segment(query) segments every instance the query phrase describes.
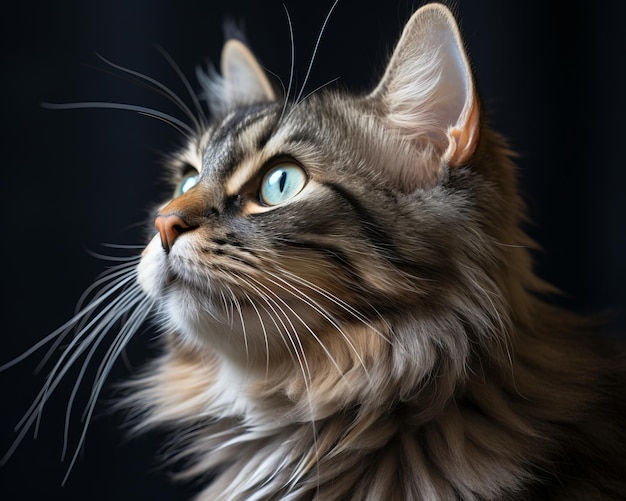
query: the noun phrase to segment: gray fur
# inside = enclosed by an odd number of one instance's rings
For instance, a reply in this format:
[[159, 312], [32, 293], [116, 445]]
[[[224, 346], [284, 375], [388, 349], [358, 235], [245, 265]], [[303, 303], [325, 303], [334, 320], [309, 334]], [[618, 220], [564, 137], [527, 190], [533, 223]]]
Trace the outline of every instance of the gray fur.
[[[217, 480], [199, 495], [200, 500], [229, 499], [614, 499], [624, 491], [626, 437], [623, 425], [624, 364], [599, 353], [602, 340], [589, 337], [589, 322], [546, 304], [541, 298], [552, 290], [533, 275], [529, 250], [533, 245], [520, 229], [525, 213], [516, 192], [514, 167], [504, 141], [487, 127], [484, 118], [477, 131], [468, 117], [476, 115], [473, 85], [456, 27], [444, 8], [430, 6], [414, 15], [381, 83], [370, 96], [352, 96], [325, 89], [298, 103], [264, 104], [242, 114], [241, 100], [220, 102], [216, 109], [226, 116], [195, 147], [202, 159], [201, 180], [194, 194], [216, 209], [220, 216], [199, 219], [179, 254], [150, 250], [160, 266], [171, 267], [176, 278], [146, 291], [167, 306], [165, 325], [172, 331], [167, 352], [138, 383], [141, 402], [151, 408], [139, 426], [167, 424], [180, 431], [178, 455], [194, 459], [186, 477], [218, 470]], [[306, 169], [311, 181], [301, 194], [281, 206], [257, 212], [254, 198], [264, 167], [276, 157], [290, 157]], [[195, 216], [183, 197], [161, 210]], [[468, 161], [455, 163], [454, 144], [472, 153]], [[184, 399], [179, 391], [183, 380], [193, 391]], [[257, 116], [250, 127], [225, 124], [244, 124], [249, 112]], [[203, 242], [205, 253], [196, 256], [192, 242]], [[469, 129], [470, 139], [454, 133], [453, 129]], [[457, 104], [443, 113], [449, 95]], [[433, 56], [430, 47], [448, 47]], [[440, 63], [451, 53], [455, 63]], [[437, 40], [420, 42], [434, 32]], [[456, 85], [443, 77], [462, 79]]]
[[[489, 129], [477, 99], [460, 36], [450, 13], [443, 6], [427, 6], [414, 14], [378, 87], [362, 97], [325, 89], [296, 102], [276, 97], [259, 65], [240, 42], [229, 44], [221, 68], [231, 68], [225, 78], [203, 78], [215, 119], [170, 162], [177, 181], [190, 166], [199, 172], [199, 184], [160, 208], [159, 217], [178, 217], [187, 225], [165, 251], [159, 234], [154, 236], [134, 271], [146, 297], [137, 308], [141, 316], [152, 310], [164, 333], [164, 354], [128, 385], [136, 430], [165, 426], [173, 430], [174, 457], [186, 460], [185, 478], [215, 474], [216, 478], [198, 496], [197, 500], [353, 500], [618, 499], [626, 491], [625, 352], [594, 335], [592, 322], [551, 306], [544, 298], [554, 291], [533, 274], [530, 252], [534, 245], [520, 228], [526, 216], [516, 189], [515, 168], [504, 139]], [[264, 174], [279, 162], [291, 162], [305, 170], [309, 182], [296, 196], [272, 208], [258, 201]], [[241, 74], [247, 77], [243, 90], [235, 87]], [[96, 335], [108, 327], [103, 322], [93, 329]]]

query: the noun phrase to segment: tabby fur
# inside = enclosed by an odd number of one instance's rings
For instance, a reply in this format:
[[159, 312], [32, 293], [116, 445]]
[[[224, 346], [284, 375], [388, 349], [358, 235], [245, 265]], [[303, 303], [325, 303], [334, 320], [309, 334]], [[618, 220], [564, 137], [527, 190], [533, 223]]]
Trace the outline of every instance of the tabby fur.
[[[505, 140], [488, 127], [456, 22], [447, 8], [435, 3], [419, 9], [409, 21], [377, 88], [365, 96], [326, 87], [307, 96], [281, 96], [242, 41], [229, 40], [223, 50], [221, 73], [202, 77], [213, 118], [170, 161], [175, 186], [190, 172], [199, 176], [195, 185], [158, 208], [156, 233], [144, 251], [136, 271], [140, 286], [162, 330], [164, 353], [126, 387], [134, 429], [171, 428], [173, 458], [183, 463], [181, 478], [208, 478], [197, 501], [234, 500], [581, 500], [618, 499], [626, 494], [626, 366], [623, 350], [596, 335], [594, 322], [555, 307], [546, 299], [555, 291], [532, 272], [531, 251], [536, 247], [524, 232], [525, 210], [517, 191], [515, 166]], [[258, 199], [267, 171], [282, 162], [304, 169], [307, 181], [300, 192], [275, 206]]]

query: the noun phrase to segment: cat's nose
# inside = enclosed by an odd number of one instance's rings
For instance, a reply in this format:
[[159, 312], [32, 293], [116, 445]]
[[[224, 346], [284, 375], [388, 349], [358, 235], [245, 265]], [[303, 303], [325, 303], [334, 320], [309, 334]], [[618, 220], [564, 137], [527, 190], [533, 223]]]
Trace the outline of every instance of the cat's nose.
[[194, 228], [186, 223], [183, 218], [175, 214], [159, 215], [155, 218], [155, 226], [159, 232], [162, 245], [167, 254], [171, 249], [179, 235]]

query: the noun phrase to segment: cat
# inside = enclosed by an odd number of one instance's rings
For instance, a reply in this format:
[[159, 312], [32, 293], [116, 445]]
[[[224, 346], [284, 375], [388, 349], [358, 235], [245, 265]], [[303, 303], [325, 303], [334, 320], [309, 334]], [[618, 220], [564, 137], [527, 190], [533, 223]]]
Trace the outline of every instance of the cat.
[[[516, 187], [515, 168], [505, 140], [489, 127], [454, 15], [442, 4], [427, 4], [411, 16], [377, 86], [366, 96], [325, 88], [305, 96], [281, 96], [243, 41], [231, 38], [222, 49], [221, 76], [212, 71], [201, 77], [212, 118], [198, 117], [197, 130], [183, 126], [188, 145], [169, 157], [173, 196], [155, 211], [153, 236], [139, 257], [113, 270], [101, 292], [69, 323], [80, 331], [66, 346], [25, 423], [25, 431], [37, 420], [37, 410], [79, 355], [91, 356], [104, 335], [118, 320], [123, 322], [100, 367], [98, 387], [127, 342], [151, 316], [162, 331], [163, 353], [125, 386], [120, 407], [128, 409], [130, 426], [139, 433], [158, 427], [172, 430], [172, 457], [184, 465], [180, 478], [210, 477], [197, 500], [345, 500], [620, 499], [626, 491], [626, 355], [623, 347], [594, 334], [595, 322], [553, 306], [548, 299], [554, 289], [533, 274], [530, 250], [536, 246], [520, 227], [527, 217]], [[64, 339], [65, 326], [43, 341]]]

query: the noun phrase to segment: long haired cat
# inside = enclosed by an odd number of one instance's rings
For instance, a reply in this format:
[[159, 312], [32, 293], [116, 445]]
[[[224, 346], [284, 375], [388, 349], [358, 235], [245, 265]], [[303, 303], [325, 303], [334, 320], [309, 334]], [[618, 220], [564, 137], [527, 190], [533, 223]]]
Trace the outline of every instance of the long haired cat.
[[[229, 40], [222, 51], [221, 76], [211, 73], [202, 79], [212, 118], [190, 134], [187, 146], [170, 157], [175, 195], [155, 211], [153, 237], [137, 262], [112, 271], [111, 282], [73, 321], [81, 334], [69, 342], [36, 403], [41, 405], [79, 355], [91, 356], [106, 330], [124, 320], [100, 370], [100, 383], [130, 337], [149, 316], [155, 317], [163, 334], [163, 354], [126, 386], [133, 429], [170, 428], [173, 457], [183, 463], [182, 478], [210, 477], [197, 500], [351, 500], [618, 499], [626, 494], [626, 365], [624, 350], [593, 334], [593, 323], [549, 304], [544, 297], [554, 291], [533, 274], [529, 249], [534, 245], [519, 227], [525, 220], [523, 204], [516, 191], [515, 168], [504, 140], [488, 127], [456, 23], [446, 6], [430, 3], [410, 18], [378, 85], [367, 95], [354, 95], [327, 88], [291, 99], [281, 96], [242, 41]], [[36, 404], [25, 422], [28, 427], [37, 420]]]

